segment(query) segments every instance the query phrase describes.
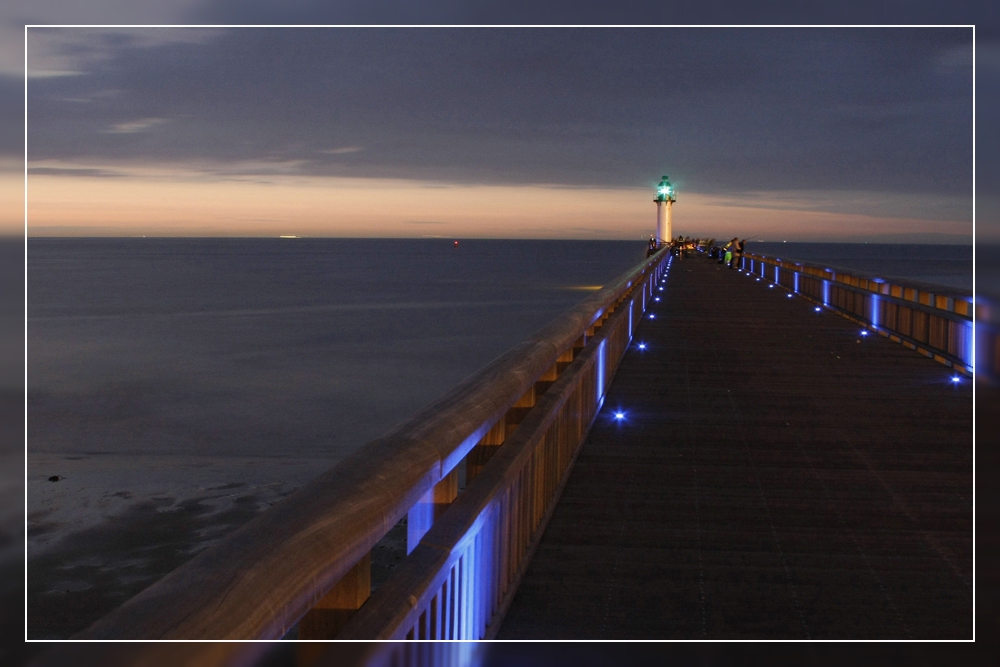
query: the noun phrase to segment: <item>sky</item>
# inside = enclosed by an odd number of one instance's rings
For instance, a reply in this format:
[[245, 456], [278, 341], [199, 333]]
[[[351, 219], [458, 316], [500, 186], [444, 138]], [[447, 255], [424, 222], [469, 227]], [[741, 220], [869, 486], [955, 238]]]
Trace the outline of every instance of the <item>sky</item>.
[[[29, 231], [34, 235], [248, 235], [638, 238], [654, 227], [653, 185], [668, 173], [680, 193], [673, 217], [676, 233], [715, 236], [743, 234], [769, 239], [970, 242], [972, 233], [972, 31], [968, 29], [680, 29], [131, 29], [31, 28], [28, 39]], [[0, 19], [0, 66], [0, 159], [0, 196], [5, 203], [0, 231], [19, 234], [23, 227], [23, 118], [19, 99], [23, 81], [23, 24], [358, 23], [779, 23], [976, 23], [977, 102], [996, 103], [1000, 69], [1000, 35], [987, 2], [923, 3], [851, 2], [811, 9], [795, 2], [622, 2], [611, 11], [602, 3], [400, 2], [396, 0], [282, 3], [204, 0], [158, 3], [95, 0], [84, 3], [12, 1]], [[980, 122], [977, 206], [980, 239], [984, 221], [1000, 209], [1000, 168], [984, 159], [999, 142], [995, 130]]]
[[769, 240], [939, 240], [972, 242], [972, 29], [678, 28], [350, 28], [122, 29], [38, 28], [28, 31], [29, 234], [36, 235], [234, 235], [642, 238], [655, 224], [654, 184], [667, 173], [679, 191], [674, 217], [676, 233], [701, 236], [756, 235]]

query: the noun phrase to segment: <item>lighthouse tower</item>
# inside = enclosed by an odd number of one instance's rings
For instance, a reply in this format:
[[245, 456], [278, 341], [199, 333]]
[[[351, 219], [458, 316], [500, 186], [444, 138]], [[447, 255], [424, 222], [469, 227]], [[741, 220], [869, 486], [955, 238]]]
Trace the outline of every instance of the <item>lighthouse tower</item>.
[[657, 195], [654, 200], [657, 206], [657, 221], [656, 236], [658, 244], [663, 244], [668, 243], [673, 239], [672, 230], [672, 204], [676, 199], [675, 192], [670, 183], [667, 175], [664, 175], [657, 187]]

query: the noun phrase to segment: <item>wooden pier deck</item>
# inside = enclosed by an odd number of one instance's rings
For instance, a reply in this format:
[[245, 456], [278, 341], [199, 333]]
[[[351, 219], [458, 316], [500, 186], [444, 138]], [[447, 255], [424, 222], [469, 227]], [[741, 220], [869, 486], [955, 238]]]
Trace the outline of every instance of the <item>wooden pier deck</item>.
[[877, 335], [860, 336], [861, 327], [804, 299], [699, 257], [673, 261], [660, 295], [639, 327], [499, 632], [499, 639], [778, 639], [971, 639], [973, 623], [972, 387], [968, 377], [954, 384], [951, 369]]

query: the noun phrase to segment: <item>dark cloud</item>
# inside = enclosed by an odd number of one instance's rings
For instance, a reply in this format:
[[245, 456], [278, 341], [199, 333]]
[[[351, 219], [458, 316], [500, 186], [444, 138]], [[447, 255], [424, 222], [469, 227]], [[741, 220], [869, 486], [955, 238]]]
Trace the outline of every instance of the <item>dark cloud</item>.
[[209, 0], [198, 5], [189, 13], [192, 20], [211, 23], [384, 24], [538, 24], [613, 25], [770, 24], [981, 24], [984, 30], [995, 30], [996, 12], [992, 0], [961, 0], [945, 4], [936, 0], [844, 0], [840, 2], [803, 2], [796, 0], [623, 0], [612, 3], [595, 0], [424, 0], [418, 4], [408, 0], [298, 0], [294, 2], [275, 2], [271, 0]]
[[0, 126], [3, 130], [0, 134], [0, 155], [23, 155], [24, 92], [24, 81], [22, 77], [0, 74]]
[[[29, 146], [33, 160], [94, 156], [147, 160], [275, 163], [308, 174], [421, 178], [471, 182], [541, 182], [605, 186], [638, 185], [672, 170], [679, 183], [701, 191], [755, 189], [859, 189], [966, 194], [971, 188], [972, 134], [971, 29], [233, 29], [204, 41], [146, 45], [125, 35], [94, 32], [81, 44], [79, 30], [71, 46], [86, 66], [85, 75], [32, 80], [29, 89]], [[87, 59], [90, 52], [112, 57]]]

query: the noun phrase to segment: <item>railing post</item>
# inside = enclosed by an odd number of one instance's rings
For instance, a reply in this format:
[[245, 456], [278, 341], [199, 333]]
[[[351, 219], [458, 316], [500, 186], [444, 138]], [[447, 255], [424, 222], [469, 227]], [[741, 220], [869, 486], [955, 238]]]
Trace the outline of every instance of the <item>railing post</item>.
[[411, 553], [416, 547], [420, 540], [433, 524], [435, 519], [442, 514], [458, 495], [458, 466], [446, 475], [409, 510], [407, 517], [407, 554]]
[[[299, 622], [298, 636], [300, 640], [315, 639], [333, 639], [340, 630], [369, 597], [371, 590], [371, 555], [369, 551]], [[321, 644], [301, 644], [298, 656], [298, 665], [305, 667], [315, 660], [323, 649]], [[320, 649], [314, 652], [311, 647]]]
[[506, 437], [506, 420], [501, 418], [487, 433], [473, 449], [467, 454], [465, 462], [466, 468], [466, 486], [478, 475], [495, 453]]

